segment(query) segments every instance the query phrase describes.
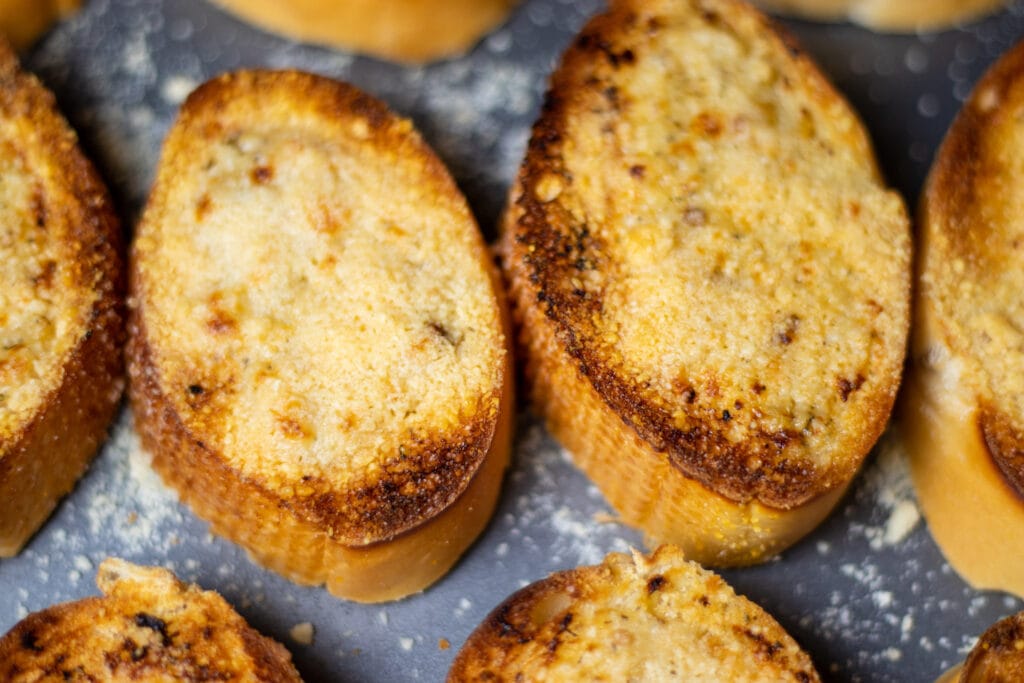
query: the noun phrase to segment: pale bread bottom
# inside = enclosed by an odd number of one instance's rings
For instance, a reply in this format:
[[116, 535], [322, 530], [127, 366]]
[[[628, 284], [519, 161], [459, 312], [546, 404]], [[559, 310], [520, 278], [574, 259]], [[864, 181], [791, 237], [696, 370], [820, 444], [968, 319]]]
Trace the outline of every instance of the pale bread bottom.
[[[917, 363], [907, 380], [902, 422], [914, 485], [931, 534], [951, 566], [974, 588], [1002, 590], [1024, 596], [1024, 514], [1024, 500], [1012, 490], [992, 460], [979, 426], [977, 405], [969, 405], [962, 397], [973, 396], [971, 388], [964, 382], [946, 349], [942, 358], [933, 346], [930, 355], [935, 364], [926, 368]], [[940, 339], [934, 312], [925, 300], [918, 311], [914, 359], [918, 358]]]
[[575, 462], [596, 484], [626, 524], [643, 530], [651, 547], [664, 542], [680, 546], [687, 558], [712, 567], [742, 566], [761, 562], [784, 550], [816, 527], [832, 510], [846, 490], [842, 486], [791, 510], [774, 509], [753, 501], [742, 505], [727, 499], [682, 474], [663, 453], [656, 452], [617, 416], [601, 399], [591, 384], [582, 376], [555, 340], [549, 322], [537, 307], [526, 307], [523, 328], [536, 334], [526, 342], [532, 347], [528, 355], [537, 365], [530, 370], [533, 405], [543, 406], [549, 429], [571, 453]]
[[942, 29], [958, 23], [976, 19], [1007, 4], [1007, 0], [755, 0], [755, 4], [769, 10], [825, 21], [849, 20], [873, 29], [890, 32], [908, 32]]

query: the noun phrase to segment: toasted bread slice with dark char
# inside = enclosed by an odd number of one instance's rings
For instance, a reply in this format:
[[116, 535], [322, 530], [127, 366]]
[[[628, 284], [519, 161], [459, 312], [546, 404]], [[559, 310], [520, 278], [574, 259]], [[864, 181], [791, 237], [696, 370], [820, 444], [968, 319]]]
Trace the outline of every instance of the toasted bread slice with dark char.
[[168, 570], [137, 566], [122, 560], [109, 559], [101, 563], [96, 581], [105, 596], [61, 604], [29, 615], [0, 640], [0, 676], [9, 683], [25, 683], [46, 680], [101, 681], [232, 681], [258, 683], [284, 683], [301, 681], [285, 647], [253, 630], [219, 594], [181, 583]]
[[756, 0], [754, 2], [768, 10], [823, 21], [833, 21], [848, 20], [877, 30], [891, 32], [932, 31], [942, 29], [958, 23], [975, 19], [1007, 5], [1007, 0]]
[[73, 486], [100, 445], [117, 406], [123, 387], [123, 274], [119, 225], [105, 187], [78, 147], [77, 138], [56, 108], [54, 98], [35, 77], [21, 71], [11, 48], [0, 43], [0, 258], [5, 265], [0, 271], [0, 558], [15, 554]]
[[901, 199], [882, 185], [864, 128], [807, 57], [776, 33], [767, 19], [746, 4], [730, 0], [620, 0], [586, 26], [554, 75], [506, 216], [502, 248], [525, 349], [532, 398], [551, 428], [626, 521], [656, 540], [676, 543], [701, 564], [726, 565], [759, 562], [796, 540], [821, 520], [841, 495], [885, 426], [900, 379], [909, 316], [910, 244], [908, 223]]
[[130, 368], [136, 423], [157, 470], [216, 531], [244, 545], [258, 561], [301, 583], [324, 583], [336, 595], [363, 601], [392, 599], [417, 591], [443, 575], [481, 530], [492, 512], [508, 457], [513, 402], [504, 318], [496, 272], [467, 205], [446, 170], [406, 120], [393, 116], [382, 103], [348, 85], [298, 72], [244, 71], [216, 78], [190, 95], [167, 139], [153, 190], [133, 246]]
[[418, 63], [455, 56], [468, 50], [484, 35], [505, 20], [518, 0], [346, 0], [342, 3], [331, 0], [294, 0], [284, 3], [277, 0], [215, 0], [219, 4], [261, 27], [299, 39], [325, 44], [402, 62]]
[[82, 0], [0, 0], [0, 32], [15, 48], [20, 50], [28, 47], [55, 22], [69, 15], [80, 6]]
[[1002, 57], [980, 81], [950, 129], [938, 153], [923, 194], [919, 227], [919, 254], [912, 366], [903, 414], [913, 478], [930, 531], [952, 566], [973, 586], [1024, 594], [1024, 465], [1024, 277], [1024, 229], [1019, 218], [1024, 207], [1024, 168], [1019, 157], [1024, 141], [1024, 43]]
[[938, 679], [935, 683], [1018, 683], [1024, 679], [1024, 611], [1002, 619], [994, 624], [981, 636], [963, 664], [955, 667]]
[[677, 547], [663, 546], [649, 556], [611, 553], [602, 564], [558, 572], [515, 593], [493, 611], [469, 637], [449, 671], [448, 683], [479, 681], [623, 681], [702, 680], [740, 683], [794, 681], [806, 683], [820, 680], [808, 656], [769, 614], [736, 593], [718, 576], [685, 559]]

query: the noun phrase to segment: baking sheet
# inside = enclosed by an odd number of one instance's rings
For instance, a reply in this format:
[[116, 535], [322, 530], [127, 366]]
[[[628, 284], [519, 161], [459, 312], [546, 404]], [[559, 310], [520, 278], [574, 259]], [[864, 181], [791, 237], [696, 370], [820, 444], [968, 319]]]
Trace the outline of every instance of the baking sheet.
[[[0, 561], [0, 633], [31, 610], [96, 593], [95, 566], [108, 555], [169, 567], [184, 578], [220, 591], [256, 628], [288, 645], [306, 681], [439, 681], [468, 633], [508, 593], [555, 570], [600, 561], [606, 552], [642, 545], [639, 535], [610, 521], [607, 504], [529, 413], [521, 415], [513, 466], [492, 524], [451, 573], [426, 592], [396, 603], [366, 606], [339, 601], [321, 589], [298, 587], [253, 565], [237, 547], [214, 536], [157, 480], [133, 436], [129, 411], [121, 413], [113, 437], [82, 481], [18, 558]], [[488, 37], [466, 58], [412, 69], [284, 40], [239, 23], [202, 0], [91, 0], [84, 12], [59, 27], [30, 54], [28, 64], [51, 87], [110, 184], [127, 227], [132, 225], [148, 191], [161, 141], [181, 100], [194, 86], [221, 71], [247, 66], [296, 67], [351, 81], [413, 119], [455, 174], [485, 231], [490, 237], [542, 97], [546, 76], [571, 37], [602, 4], [593, 0], [526, 0], [505, 26]], [[1024, 608], [1022, 602], [1001, 593], [972, 591], [946, 566], [921, 520], [897, 442], [886, 436], [836, 513], [804, 541], [767, 566], [722, 572], [736, 588], [772, 612], [812, 656], [826, 681], [929, 682], [964, 655], [978, 634], [999, 617]], [[880, 36], [852, 26], [785, 22], [862, 115], [874, 137], [885, 173], [913, 206], [931, 157], [955, 112], [984, 68], [1024, 34], [1024, 1], [982, 22], [930, 36]], [[315, 628], [312, 645], [292, 640], [291, 629], [306, 622]]]

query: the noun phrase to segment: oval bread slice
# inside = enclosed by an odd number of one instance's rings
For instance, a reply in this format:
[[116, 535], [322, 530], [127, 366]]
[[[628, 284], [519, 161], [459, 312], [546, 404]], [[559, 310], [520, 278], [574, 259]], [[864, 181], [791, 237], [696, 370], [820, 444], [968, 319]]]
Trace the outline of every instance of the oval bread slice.
[[221, 5], [243, 18], [269, 30], [299, 39], [325, 44], [402, 62], [418, 63], [456, 56], [468, 50], [484, 35], [506, 19], [518, 0], [344, 0], [340, 2], [333, 0], [215, 0]]
[[124, 283], [119, 225], [104, 185], [78, 147], [77, 137], [57, 110], [54, 98], [35, 77], [22, 72], [11, 49], [0, 43], [0, 259], [4, 265], [0, 270], [0, 558], [15, 554], [52, 511], [58, 500], [72, 488], [103, 440], [122, 393], [124, 325], [122, 315]]
[[106, 681], [248, 681], [254, 683], [288, 683], [301, 681], [285, 647], [253, 630], [219, 594], [183, 584], [164, 569], [137, 566], [118, 559], [106, 559], [100, 566], [96, 581], [105, 596], [61, 604], [29, 615], [0, 640], [0, 678], [11, 683], [25, 683], [43, 680]]
[[1020, 218], [1024, 202], [1024, 169], [1019, 160], [1024, 144], [1024, 44], [1019, 44], [997, 62], [978, 84], [952, 126], [936, 158], [923, 195], [919, 225], [919, 259], [912, 361], [903, 419], [914, 482], [931, 533], [953, 567], [974, 587], [1005, 590], [1024, 596], [1024, 464], [1024, 299], [1020, 296], [1024, 261], [1024, 230]]
[[755, 3], [770, 11], [824, 21], [848, 20], [876, 30], [893, 32], [934, 31], [977, 18], [1007, 5], [1009, 0], [755, 0]]
[[324, 583], [336, 595], [362, 601], [393, 599], [420, 590], [444, 574], [482, 529], [493, 509], [509, 453], [512, 385], [496, 271], [467, 205], [446, 170], [406, 120], [393, 116], [382, 103], [348, 85], [300, 72], [242, 71], [209, 81], [189, 97], [166, 140], [157, 178], [133, 245], [130, 368], [136, 423], [157, 470], [216, 531], [245, 546], [258, 561], [301, 583]]
[[820, 680], [808, 656], [769, 614], [736, 593], [718, 576], [685, 559], [677, 547], [663, 546], [649, 556], [612, 553], [602, 564], [556, 573], [515, 593], [493, 611], [469, 637], [450, 669], [447, 683], [467, 683], [473, 681], [622, 681], [701, 680], [739, 683], [795, 681], [806, 683]]
[[640, 527], [655, 541], [673, 542], [701, 564], [728, 565], [758, 562], [792, 543], [819, 522], [837, 501], [885, 426], [900, 379], [909, 316], [910, 244], [908, 223], [900, 197], [882, 185], [864, 128], [807, 57], [785, 41], [759, 12], [734, 0], [619, 0], [589, 23], [562, 59], [534, 133], [504, 222], [503, 258], [515, 303], [533, 399], [554, 433], [628, 523]]

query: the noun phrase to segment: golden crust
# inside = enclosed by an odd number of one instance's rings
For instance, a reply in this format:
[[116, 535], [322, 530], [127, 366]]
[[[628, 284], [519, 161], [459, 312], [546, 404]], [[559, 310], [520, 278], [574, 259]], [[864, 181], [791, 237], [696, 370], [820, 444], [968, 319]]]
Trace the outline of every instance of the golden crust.
[[188, 681], [228, 680], [273, 683], [300, 682], [289, 653], [280, 644], [255, 632], [217, 593], [182, 584], [167, 570], [135, 566], [122, 560], [108, 559], [101, 564], [96, 580], [105, 596], [61, 604], [29, 615], [0, 640], [0, 675], [10, 683], [71, 678], [108, 681], [163, 680]]
[[300, 39], [326, 44], [403, 62], [424, 62], [457, 55], [469, 49], [486, 33], [504, 21], [517, 1], [512, 0], [347, 0], [343, 3], [326, 0], [293, 0], [286, 4], [274, 0], [215, 0], [242, 17], [267, 29]]
[[929, 528], [952, 565], [973, 585], [1024, 594], [1024, 568], [1006, 559], [1024, 551], [1024, 399], [1024, 337], [1019, 330], [1024, 310], [1019, 300], [1022, 232], [1016, 227], [1019, 202], [1012, 179], [1022, 176], [1014, 161], [1015, 135], [1024, 134], [1017, 122], [1024, 105], [1024, 46], [1018, 44], [985, 75], [954, 122], [936, 158], [922, 198], [919, 240], [918, 282], [911, 371], [904, 412], [912, 472]]
[[[0, 388], [6, 398], [23, 386], [32, 385], [35, 396], [23, 397], [21, 409], [5, 405], [0, 420], [4, 426], [0, 452], [0, 557], [15, 554], [73, 485], [99, 447], [118, 404], [123, 386], [122, 346], [124, 342], [123, 303], [124, 282], [119, 225], [105, 187], [77, 145], [77, 138], [57, 111], [53, 96], [33, 77], [20, 71], [14, 54], [0, 44], [0, 140], [19, 160], [23, 175], [13, 166], [7, 169], [7, 182], [34, 183], [33, 216], [17, 215], [18, 207], [10, 206], [4, 220], [10, 230], [24, 220], [44, 231], [37, 253], [55, 255], [58, 261], [45, 261], [43, 275], [33, 278], [32, 305], [46, 308], [42, 316], [63, 318], [52, 323], [67, 327], [50, 348], [27, 340], [24, 347], [47, 356], [32, 359], [31, 368], [45, 368], [43, 376], [29, 378], [20, 370], [19, 344], [0, 353], [3, 381], [13, 383]], [[16, 334], [6, 326], [19, 313], [8, 310], [0, 330]]]
[[603, 564], [559, 572], [518, 591], [493, 610], [483, 623], [472, 633], [454, 661], [447, 680], [451, 683], [474, 681], [513, 681], [638, 680], [687, 679], [744, 681], [819, 681], [810, 659], [777, 622], [756, 605], [735, 594], [721, 578], [684, 559], [679, 549], [664, 545], [649, 556], [610, 554]]
[[[364, 601], [391, 600], [421, 589], [442, 575], [482, 529], [496, 501], [508, 455], [512, 391], [502, 309], [492, 263], [462, 198], [443, 166], [407, 123], [394, 117], [383, 104], [347, 85], [296, 72], [240, 72], [213, 81], [191, 95], [166, 143], [161, 169], [133, 252], [132, 291], [138, 305], [132, 316], [129, 358], [136, 423], [157, 469], [215, 529], [245, 546], [257, 560], [302, 583], [324, 583], [338, 596]], [[432, 381], [452, 381], [463, 406], [434, 405], [421, 396], [414, 410], [425, 417], [386, 418], [387, 405], [365, 384], [364, 413], [334, 425], [303, 418], [299, 455], [291, 456], [267, 434], [265, 449], [240, 437], [239, 418], [258, 423], [259, 399], [246, 384], [261, 382], [264, 374], [249, 378], [239, 357], [268, 357], [279, 370], [296, 361], [292, 355], [245, 333], [246, 313], [233, 312], [230, 324], [209, 326], [192, 355], [181, 355], [166, 330], [193, 324], [192, 303], [178, 309], [167, 288], [177, 277], [158, 264], [176, 236], [160, 236], [161, 224], [172, 222], [180, 178], [197, 171], [194, 150], [254, 131], [279, 131], [292, 144], [313, 127], [321, 142], [299, 142], [291, 154], [300, 157], [304, 146], [325, 147], [335, 143], [366, 148], [379, 164], [412, 167], [420, 185], [403, 189], [410, 175], [379, 178], [396, 196], [378, 197], [401, 224], [400, 211], [425, 212], [447, 251], [431, 255], [458, 264], [469, 292], [459, 305], [479, 308], [453, 318], [473, 317], [475, 330], [431, 319], [425, 327], [443, 348], [465, 349], [464, 364], [493, 363], [459, 386], [457, 378], [433, 377]], [[319, 398], [328, 403], [355, 386], [344, 362], [370, 366], [382, 362], [372, 357], [336, 361], [336, 367], [317, 367], [330, 386]], [[307, 379], [282, 370], [274, 379], [302, 398], [315, 394]], [[371, 420], [375, 410], [383, 421], [372, 442], [362, 442], [353, 423]], [[376, 284], [380, 298], [408, 295], [389, 272], [387, 281]], [[286, 322], [291, 339], [308, 323], [281, 309], [271, 315]], [[211, 188], [198, 200], [207, 214], [222, 200]], [[340, 233], [357, 232], [360, 214], [348, 211]], [[180, 266], [199, 274], [225, 266], [194, 261]], [[301, 211], [302, 196], [288, 195], [282, 202], [290, 212]], [[315, 449], [319, 439], [332, 439], [338, 450], [322, 454]], [[346, 256], [328, 245], [316, 258], [340, 260]], [[266, 176], [287, 172], [259, 155]], [[205, 223], [203, 232], [238, 229], [232, 224]], [[389, 339], [365, 339], [382, 357]], [[399, 355], [402, 363], [427, 342], [420, 340]], [[400, 381], [389, 365], [383, 382], [389, 387]], [[433, 365], [412, 366], [425, 382]], [[334, 150], [330, 165], [353, 164]], [[218, 363], [209, 369], [202, 351], [205, 346]], [[481, 351], [473, 335], [493, 345]], [[233, 192], [234, 176], [220, 181]], [[435, 248], [418, 230], [423, 240], [421, 250]], [[248, 178], [249, 167], [229, 173]], [[461, 284], [445, 281], [441, 286], [458, 290]], [[294, 448], [293, 429], [283, 431]], [[274, 428], [283, 427], [275, 407]], [[345, 332], [356, 339], [373, 333]], [[349, 353], [328, 349], [327, 357]], [[430, 277], [453, 277], [447, 270]]]
[[1008, 0], [903, 0], [896, 2], [889, 0], [754, 0], [766, 10], [826, 21], [849, 20], [880, 31], [905, 32], [941, 29], [962, 22], [972, 20], [1005, 6]]
[[[823, 517], [842, 492], [883, 429], [898, 387], [909, 317], [909, 230], [900, 201], [881, 187], [867, 137], [855, 116], [808, 59], [773, 31], [768, 21], [743, 4], [711, 1], [668, 5], [619, 2], [585, 28], [556, 71], [505, 218], [502, 249], [528, 359], [527, 373], [534, 399], [554, 432], [625, 517], [659, 539], [683, 543], [688, 554], [719, 563], [751, 562], [799, 537], [783, 528], [807, 530]], [[786, 84], [800, 83], [805, 108], [824, 113], [819, 126], [835, 125], [821, 136], [847, 153], [880, 217], [878, 230], [894, 247], [881, 258], [880, 295], [865, 294], [865, 324], [853, 334], [874, 344], [870, 363], [841, 358], [819, 370], [828, 378], [834, 412], [810, 417], [830, 427], [813, 427], [770, 409], [766, 397], [786, 393], [785, 373], [774, 383], [757, 378], [733, 396], [725, 368], [672, 366], [672, 360], [653, 372], [676, 376], [662, 383], [648, 371], [631, 367], [620, 339], [630, 332], [628, 322], [610, 323], [609, 308], [620, 304], [612, 288], [630, 274], [628, 247], [645, 226], [651, 201], [639, 199], [641, 182], [662, 182], [619, 138], [642, 126], [676, 126], [683, 138], [688, 132], [685, 121], [619, 124], [638, 96], [626, 92], [630, 79], [642, 83], [647, 55], [658, 50], [659, 32], [672, 30], [676, 23], [729, 32], [735, 40], [755, 43], [764, 61], [783, 72]], [[712, 557], [682, 537], [700, 535], [683, 529], [685, 516], [717, 517], [700, 512], [706, 499], [729, 518], [722, 526], [728, 536], [748, 524], [754, 540], [717, 543]], [[836, 318], [807, 307], [790, 327], [774, 333], [782, 346], [757, 350], [778, 364], [801, 342], [794, 327], [812, 329], [817, 315], [825, 338]], [[628, 470], [646, 474], [675, 471], [650, 486], [690, 492], [692, 504], [661, 496], [633, 499], [626, 482], [636, 487], [637, 476], [621, 476]], [[728, 123], [697, 117], [710, 139], [679, 143], [660, 158], [690, 154], [697, 145], [709, 145], [701, 158], [710, 158]], [[566, 157], [600, 145], [614, 146], [613, 167], [571, 167]], [[714, 219], [704, 208], [678, 207], [663, 201], [667, 221], [678, 211], [691, 228], [703, 228]], [[608, 175], [605, 208], [579, 198], [600, 185], [602, 174]], [[582, 116], [602, 121], [599, 144], [582, 138]], [[616, 200], [625, 205], [620, 221], [638, 224], [627, 234], [605, 217]], [[590, 426], [572, 418], [573, 402], [594, 406]], [[624, 434], [607, 438], [637, 458], [623, 458], [605, 445], [604, 429]], [[835, 283], [821, 277], [801, 291], [825, 290]], [[785, 518], [786, 509], [799, 513], [761, 527], [750, 518]], [[707, 311], [707, 317], [725, 319], [730, 311]], [[823, 365], [812, 353], [801, 367]], [[831, 455], [825, 459], [809, 443], [821, 444]], [[684, 45], [691, 39], [677, 30], [675, 44]], [[662, 327], [651, 325], [655, 333], [680, 336]], [[854, 230], [873, 230], [867, 217]], [[866, 283], [872, 278], [866, 271], [856, 276]], [[784, 543], [770, 540], [781, 533]]]
[[986, 630], [968, 656], [959, 679], [960, 683], [1011, 683], [1024, 679], [1024, 611], [1004, 618]]

